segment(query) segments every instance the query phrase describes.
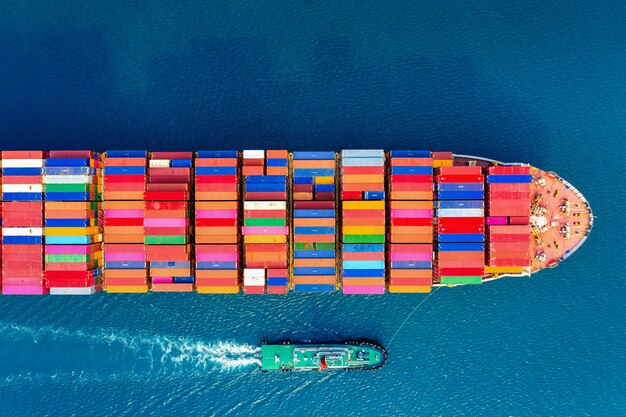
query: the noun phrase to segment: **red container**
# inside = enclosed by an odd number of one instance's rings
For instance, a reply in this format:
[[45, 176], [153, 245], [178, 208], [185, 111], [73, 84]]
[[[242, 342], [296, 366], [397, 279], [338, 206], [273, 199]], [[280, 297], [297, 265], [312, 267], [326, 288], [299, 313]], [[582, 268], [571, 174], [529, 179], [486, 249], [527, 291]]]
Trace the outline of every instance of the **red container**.
[[288, 292], [288, 287], [286, 286], [268, 286], [267, 289], [267, 294], [287, 294]]
[[441, 175], [445, 174], [446, 175], [478, 175], [482, 174], [482, 167], [478, 166], [443, 166], [439, 168], [439, 174]]
[[293, 201], [293, 209], [335, 209], [335, 201]]
[[348, 175], [379, 175], [383, 176], [385, 173], [385, 166], [343, 166], [340, 171], [342, 177]]
[[244, 294], [265, 294], [265, 287], [263, 286], [244, 286]]
[[237, 278], [196, 278], [196, 286], [237, 286], [239, 283]]
[[484, 217], [440, 217], [437, 221], [438, 225], [437, 226], [438, 233], [482, 233], [484, 230]]
[[484, 183], [484, 176], [476, 174], [472, 175], [452, 175], [446, 174], [437, 176], [437, 182], [444, 183]]
[[440, 276], [482, 276], [484, 273], [484, 268], [437, 268], [436, 273]]
[[433, 158], [402, 158], [394, 157], [389, 159], [390, 163], [390, 166], [394, 167], [399, 166], [433, 166]]
[[417, 183], [392, 183], [390, 187], [391, 191], [433, 191], [433, 186], [431, 182], [425, 182], [421, 183], [415, 182]]
[[234, 184], [238, 183], [238, 176], [234, 175], [199, 175], [195, 177], [195, 184], [216, 183], [225, 183]]
[[362, 200], [363, 198], [363, 193], [360, 191], [342, 191], [341, 194], [341, 200]]
[[488, 170], [489, 174], [518, 175], [516, 174], [525, 175], [530, 174], [530, 166], [506, 166], [501, 165], [497, 166], [489, 167]]
[[127, 175], [121, 174], [104, 174], [103, 179], [105, 184], [112, 183], [145, 183], [147, 180], [147, 176], [140, 174], [131, 174]]
[[43, 159], [45, 156], [45, 152], [41, 151], [2, 151], [2, 159]]
[[146, 191], [144, 194], [144, 200], [166, 200], [173, 201], [188, 200], [190, 195], [186, 192], [175, 192]]
[[530, 217], [528, 216], [522, 216], [518, 217], [509, 217], [508, 222], [511, 225], [528, 225], [530, 221]]
[[188, 202], [184, 201], [147, 201], [143, 204], [146, 210], [187, 210], [190, 206]]
[[432, 152], [431, 155], [434, 160], [451, 160], [453, 159], [453, 155], [452, 152]]
[[433, 218], [391, 218], [391, 226], [433, 226]]
[[2, 176], [2, 183], [7, 184], [42, 184], [42, 176]]
[[146, 166], [147, 162], [147, 158], [107, 158], [105, 157], [103, 161], [105, 167], [114, 166]]
[[144, 218], [104, 218], [104, 226], [143, 226]]
[[223, 219], [219, 218], [195, 218], [195, 225], [199, 227], [206, 227], [211, 226], [218, 227], [233, 226], [237, 226], [238, 222], [237, 218], [227, 218]]

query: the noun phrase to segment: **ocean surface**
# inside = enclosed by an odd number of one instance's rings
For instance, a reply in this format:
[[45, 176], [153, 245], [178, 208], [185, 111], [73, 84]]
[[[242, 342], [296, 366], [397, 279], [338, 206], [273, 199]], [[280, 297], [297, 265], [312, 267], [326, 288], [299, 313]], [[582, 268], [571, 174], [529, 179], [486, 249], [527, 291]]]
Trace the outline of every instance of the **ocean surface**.
[[[87, 298], [55, 297], [0, 297], [0, 416], [218, 415], [222, 416], [626, 416], [625, 183], [623, 156], [626, 149], [626, 4], [622, 1], [380, 1], [182, 1], [6, 0], [0, 3], [0, 149], [68, 148], [177, 150], [266, 148], [316, 150], [365, 147], [445, 150], [531, 164], [560, 173], [586, 195], [598, 219], [585, 246], [559, 267], [526, 279], [508, 279], [479, 286], [436, 290], [426, 301], [423, 295], [356, 296], [326, 295], [252, 296], [200, 296], [195, 294], [99, 295]], [[258, 369], [256, 348], [261, 340], [302, 339], [334, 341], [360, 337], [378, 340], [389, 348], [389, 365], [377, 372], [262, 375]]]

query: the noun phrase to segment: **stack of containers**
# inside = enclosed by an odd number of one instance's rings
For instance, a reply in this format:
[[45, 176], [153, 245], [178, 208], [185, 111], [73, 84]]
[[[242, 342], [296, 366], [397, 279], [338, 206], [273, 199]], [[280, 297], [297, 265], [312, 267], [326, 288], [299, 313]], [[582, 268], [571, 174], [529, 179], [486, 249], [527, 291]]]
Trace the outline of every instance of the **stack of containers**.
[[333, 292], [336, 288], [336, 252], [335, 167], [336, 161], [335, 152], [293, 152], [292, 157], [293, 179], [293, 247], [294, 251], [293, 268], [294, 292]]
[[45, 161], [43, 180], [46, 201], [44, 214], [45, 222], [45, 270], [44, 275], [51, 295], [90, 295], [102, 289], [101, 277], [103, 268], [102, 245], [102, 224], [100, 171], [101, 167], [98, 153], [86, 151], [50, 151]]
[[434, 273], [439, 276], [441, 284], [481, 284], [484, 273], [484, 180], [481, 166], [441, 166], [437, 176], [437, 238], [438, 243], [437, 264]]
[[194, 276], [191, 263], [191, 226], [190, 189], [192, 182], [192, 152], [151, 152], [149, 162], [148, 181], [144, 195], [144, 241], [149, 270], [152, 291], [163, 292], [191, 292], [194, 288]]
[[48, 289], [45, 285], [43, 269], [43, 193], [42, 172], [44, 161], [44, 153], [40, 151], [2, 151], [2, 209], [3, 217], [2, 240], [2, 294], [25, 294], [38, 295], [48, 293]]
[[197, 151], [195, 162], [195, 247], [196, 289], [198, 293], [236, 293], [240, 292], [239, 274], [240, 266], [239, 211], [239, 152], [234, 151]]
[[385, 290], [385, 172], [385, 155], [383, 150], [343, 150], [341, 160], [342, 240], [342, 290], [344, 294], [384, 294]]
[[390, 151], [388, 160], [389, 198], [388, 204], [390, 219], [388, 238], [389, 243], [387, 260], [388, 272], [388, 290], [392, 293], [427, 293], [432, 289], [433, 231], [433, 161], [430, 151]]
[[520, 273], [520, 268], [529, 267], [531, 262], [530, 249], [530, 190], [532, 179], [529, 166], [494, 166], [488, 168], [488, 201], [489, 251], [487, 264], [491, 267], [496, 267], [495, 272], [505, 273], [509, 272]]
[[289, 235], [287, 203], [288, 163], [288, 151], [280, 150], [245, 150], [243, 154], [243, 173], [245, 177], [244, 194], [244, 223], [242, 229], [244, 241], [244, 294], [262, 294], [266, 292], [270, 294], [283, 294], [288, 292], [288, 246], [287, 239]]
[[439, 168], [445, 166], [453, 166], [453, 156], [452, 152], [446, 151], [442, 152], [432, 152], [433, 164], [433, 168]]
[[147, 179], [147, 152], [142, 150], [134, 151], [105, 151], [103, 175], [104, 185], [103, 192], [104, 228], [105, 287], [107, 292], [124, 293], [143, 293], [149, 291], [149, 286], [146, 254], [144, 240], [144, 195]]

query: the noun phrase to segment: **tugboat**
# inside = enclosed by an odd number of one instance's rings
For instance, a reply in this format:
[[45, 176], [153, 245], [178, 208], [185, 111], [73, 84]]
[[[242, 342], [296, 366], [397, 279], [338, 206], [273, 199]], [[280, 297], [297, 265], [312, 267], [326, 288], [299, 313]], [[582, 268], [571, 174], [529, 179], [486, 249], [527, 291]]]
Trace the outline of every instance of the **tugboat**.
[[263, 343], [261, 347], [262, 358], [261, 367], [262, 372], [277, 371], [287, 372], [296, 371], [358, 370], [375, 370], [381, 368], [387, 362], [387, 353], [383, 347], [375, 343], [364, 341], [347, 341], [343, 343], [333, 344], [304, 343], [294, 344], [287, 341], [276, 343]]

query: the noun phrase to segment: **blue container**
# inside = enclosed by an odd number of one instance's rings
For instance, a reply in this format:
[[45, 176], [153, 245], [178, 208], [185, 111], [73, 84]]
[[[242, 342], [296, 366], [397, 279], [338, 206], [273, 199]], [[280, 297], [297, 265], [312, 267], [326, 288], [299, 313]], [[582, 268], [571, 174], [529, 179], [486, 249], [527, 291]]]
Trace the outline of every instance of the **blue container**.
[[87, 158], [47, 158], [44, 162], [44, 167], [89, 167], [91, 160]]
[[415, 175], [433, 175], [433, 168], [430, 166], [392, 166], [391, 169], [391, 174], [408, 175], [406, 174]]
[[294, 287], [294, 292], [305, 293], [314, 293], [331, 292], [335, 291], [335, 286], [331, 284], [295, 284]]
[[322, 210], [314, 209], [316, 210], [308, 209], [298, 209], [293, 211], [295, 218], [335, 218], [335, 209], [326, 209]]
[[294, 160], [335, 160], [335, 153], [331, 151], [310, 151], [312, 152], [306, 151], [300, 151], [292, 153]]
[[480, 183], [439, 183], [437, 186], [438, 191], [484, 191], [484, 184]]
[[383, 191], [377, 192], [369, 191], [368, 191], [363, 193], [364, 195], [364, 199], [369, 201], [370, 200], [384, 200], [385, 198], [385, 192]]
[[268, 158], [266, 161], [266, 166], [271, 167], [286, 167], [287, 165], [287, 159], [285, 158]]
[[384, 244], [343, 244], [342, 246], [344, 252], [384, 252]]
[[281, 184], [286, 184], [287, 181], [286, 176], [271, 176], [246, 176], [245, 178], [247, 184], [266, 184], [270, 183], [272, 184], [276, 183]]
[[245, 188], [246, 192], [286, 192], [286, 184], [274, 183], [246, 183]]
[[315, 184], [314, 183], [314, 177], [306, 176], [294, 176], [293, 181], [294, 184], [307, 185]]
[[288, 278], [286, 277], [268, 277], [266, 282], [268, 286], [287, 286], [288, 284]]
[[452, 251], [452, 252], [463, 251], [484, 252], [485, 248], [483, 243], [438, 243], [437, 246], [438, 250], [443, 252]]
[[105, 269], [146, 269], [146, 262], [138, 261], [111, 261], [109, 262], [105, 262]]
[[147, 151], [143, 150], [106, 150], [106, 158], [144, 158], [148, 156]]
[[487, 183], [532, 183], [532, 175], [528, 174], [522, 175], [487, 175]]
[[315, 258], [325, 258], [323, 259], [331, 258], [335, 258], [335, 250], [294, 250], [294, 258], [310, 259]]
[[110, 174], [113, 175], [146, 175], [146, 166], [104, 166], [104, 175]]
[[86, 244], [94, 243], [94, 235], [85, 235], [81, 236], [45, 236], [45, 243], [48, 244], [73, 245]]
[[389, 153], [390, 157], [395, 158], [393, 157], [400, 158], [431, 158], [431, 151], [421, 150], [390, 150]]
[[2, 175], [5, 176], [41, 176], [43, 171], [42, 168], [2, 168]]
[[192, 160], [172, 160], [171, 163], [171, 167], [178, 168], [191, 168], [192, 166]]
[[176, 283], [194, 283], [194, 276], [188, 276], [184, 277], [173, 277], [173, 282]]
[[5, 201], [43, 201], [43, 193], [2, 193], [2, 200]]
[[2, 244], [43, 244], [43, 236], [2, 236]]
[[294, 275], [335, 275], [335, 268], [331, 267], [294, 267]]
[[437, 208], [445, 209], [449, 208], [453, 209], [460, 208], [484, 208], [484, 201], [478, 200], [449, 200], [445, 201], [436, 201]]
[[234, 150], [219, 150], [217, 151], [197, 151], [196, 154], [197, 158], [214, 158], [218, 159], [223, 158], [238, 158], [238, 151]]
[[324, 227], [304, 226], [299, 226], [294, 228], [294, 232], [297, 234], [335, 234], [335, 227], [329, 226]]
[[324, 192], [328, 193], [331, 192], [335, 192], [335, 185], [333, 184], [316, 184], [314, 188], [315, 192]]
[[422, 261], [391, 261], [391, 268], [396, 269], [432, 269], [432, 262]]
[[437, 237], [438, 242], [445, 243], [475, 243], [484, 242], [484, 234], [438, 234]]
[[233, 261], [217, 261], [213, 262], [196, 262], [196, 269], [201, 270], [230, 270], [237, 269], [237, 262]]
[[92, 176], [96, 175], [96, 169], [94, 168], [84, 166], [66, 167], [47, 167], [43, 168], [43, 175], [87, 175]]
[[365, 277], [384, 278], [385, 274], [385, 269], [345, 269], [341, 272], [343, 277]]
[[237, 175], [237, 167], [196, 167], [195, 170], [196, 175]]
[[90, 226], [92, 221], [89, 219], [44, 219], [44, 223], [46, 227], [86, 227]]
[[191, 262], [189, 261], [154, 261], [150, 262], [150, 267], [153, 268], [190, 268], [191, 266]]
[[95, 194], [78, 192], [45, 192], [45, 200], [50, 201], [89, 201], [95, 199]]
[[312, 177], [325, 176], [334, 176], [335, 170], [332, 168], [297, 168], [293, 169], [293, 176], [308, 176]]
[[438, 200], [461, 200], [465, 199], [470, 200], [477, 200], [484, 199], [484, 192], [476, 191], [442, 191], [437, 193]]
[[342, 265], [344, 270], [349, 269], [368, 269], [366, 270], [375, 269], [385, 269], [385, 260], [368, 260], [370, 261], [362, 260], [343, 260]]

